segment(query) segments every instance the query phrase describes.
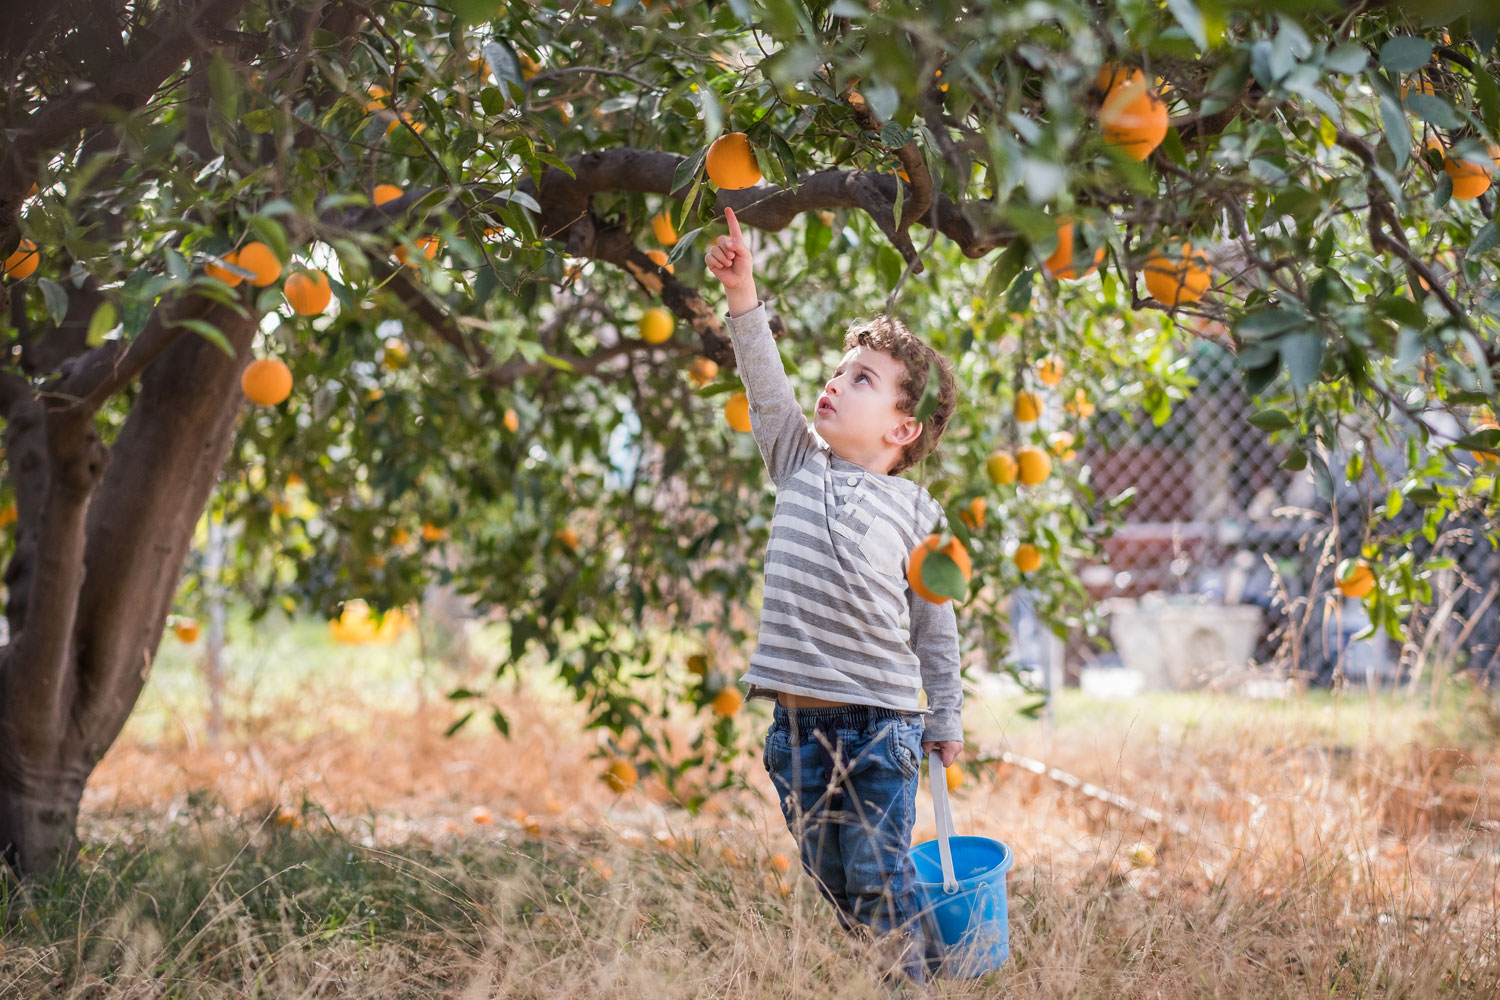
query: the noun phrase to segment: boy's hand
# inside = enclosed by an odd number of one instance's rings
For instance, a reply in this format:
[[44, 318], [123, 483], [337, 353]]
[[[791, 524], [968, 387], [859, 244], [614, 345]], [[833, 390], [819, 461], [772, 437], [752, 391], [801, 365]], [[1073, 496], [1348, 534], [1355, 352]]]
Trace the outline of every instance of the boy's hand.
[[924, 742], [922, 746], [924, 754], [929, 754], [936, 749], [941, 755], [941, 762], [946, 769], [959, 755], [964, 745], [962, 740], [954, 741]]
[[725, 207], [725, 214], [728, 227], [728, 235], [719, 237], [706, 253], [705, 262], [708, 269], [722, 283], [727, 291], [753, 285], [753, 261], [748, 246], [742, 236], [740, 228], [732, 209]]

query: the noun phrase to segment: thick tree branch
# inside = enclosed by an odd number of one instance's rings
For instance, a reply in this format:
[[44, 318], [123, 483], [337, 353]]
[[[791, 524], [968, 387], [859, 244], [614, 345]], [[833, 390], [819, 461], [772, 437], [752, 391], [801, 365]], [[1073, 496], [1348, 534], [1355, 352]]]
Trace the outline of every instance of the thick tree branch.
[[201, 0], [176, 25], [167, 25], [155, 34], [160, 40], [137, 61], [118, 66], [110, 76], [96, 85], [86, 82], [78, 92], [50, 102], [15, 128], [14, 135], [0, 160], [0, 243], [13, 238], [16, 211], [31, 183], [36, 179], [39, 163], [79, 132], [106, 119], [106, 108], [133, 110], [145, 104], [168, 76], [177, 71], [201, 45], [203, 31], [222, 26], [236, 16], [248, 0]]
[[[132, 382], [154, 360], [179, 339], [190, 332], [184, 320], [202, 320], [216, 310], [227, 313], [230, 307], [203, 296], [193, 296], [186, 299], [161, 303], [152, 313], [142, 331], [134, 339], [109, 341], [84, 354], [65, 367], [65, 376], [52, 392], [67, 404], [91, 415], [113, 395]], [[249, 316], [249, 311], [239, 306], [238, 311], [243, 319]]]

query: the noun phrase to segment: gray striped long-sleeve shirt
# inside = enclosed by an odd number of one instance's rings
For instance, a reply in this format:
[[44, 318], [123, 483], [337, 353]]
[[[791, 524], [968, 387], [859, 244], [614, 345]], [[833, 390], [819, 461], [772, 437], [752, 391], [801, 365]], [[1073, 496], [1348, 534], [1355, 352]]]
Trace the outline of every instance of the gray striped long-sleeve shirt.
[[777, 692], [920, 713], [919, 691], [928, 695], [923, 741], [962, 740], [962, 690], [956, 622], [952, 601], [936, 604], [914, 595], [906, 579], [908, 555], [942, 518], [942, 508], [919, 483], [873, 472], [839, 457], [810, 427], [787, 379], [762, 302], [745, 314], [725, 319], [748, 400], [752, 430], [777, 491], [765, 566], [764, 594], [758, 644], [740, 681], [750, 685], [749, 697], [775, 698]]

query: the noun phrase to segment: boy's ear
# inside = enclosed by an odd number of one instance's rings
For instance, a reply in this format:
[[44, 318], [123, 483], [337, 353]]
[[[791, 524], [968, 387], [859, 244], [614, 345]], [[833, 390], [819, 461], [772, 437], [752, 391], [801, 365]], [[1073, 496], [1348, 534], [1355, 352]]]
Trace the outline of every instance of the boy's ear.
[[914, 418], [909, 417], [886, 435], [891, 438], [892, 443], [903, 448], [917, 439], [923, 431], [923, 425], [916, 422]]

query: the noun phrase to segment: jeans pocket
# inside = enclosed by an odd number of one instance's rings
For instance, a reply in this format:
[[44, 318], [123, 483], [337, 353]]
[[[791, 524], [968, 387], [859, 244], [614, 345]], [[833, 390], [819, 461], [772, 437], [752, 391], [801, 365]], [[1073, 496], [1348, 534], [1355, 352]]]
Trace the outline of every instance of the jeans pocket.
[[790, 757], [789, 735], [787, 729], [773, 724], [766, 734], [763, 752], [763, 765], [769, 774], [775, 775], [786, 770]]
[[889, 728], [889, 738], [892, 756], [906, 779], [914, 778], [920, 770], [920, 728], [916, 729], [916, 745], [912, 746], [911, 727], [898, 722]]

